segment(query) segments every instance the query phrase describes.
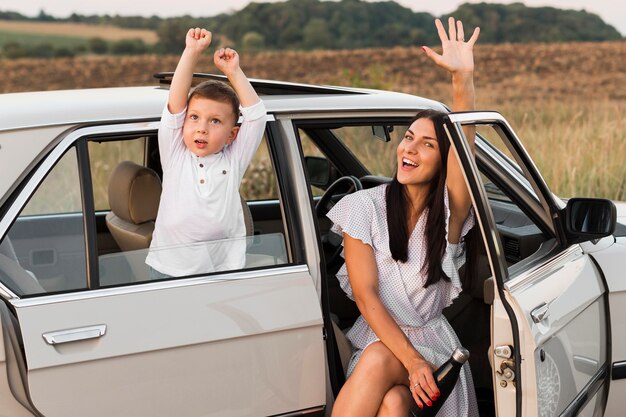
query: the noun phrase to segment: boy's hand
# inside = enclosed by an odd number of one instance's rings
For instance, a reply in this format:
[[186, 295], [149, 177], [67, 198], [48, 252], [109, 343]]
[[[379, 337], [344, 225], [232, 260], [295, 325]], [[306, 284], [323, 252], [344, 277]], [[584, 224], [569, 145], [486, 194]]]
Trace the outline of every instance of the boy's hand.
[[239, 57], [238, 53], [234, 50], [230, 48], [221, 48], [215, 51], [214, 58], [214, 63], [217, 68], [218, 69], [227, 76], [235, 73], [239, 68]]
[[212, 33], [204, 28], [192, 28], [187, 32], [186, 39], [186, 48], [190, 49], [196, 52], [201, 52], [205, 50], [210, 44], [212, 39]]

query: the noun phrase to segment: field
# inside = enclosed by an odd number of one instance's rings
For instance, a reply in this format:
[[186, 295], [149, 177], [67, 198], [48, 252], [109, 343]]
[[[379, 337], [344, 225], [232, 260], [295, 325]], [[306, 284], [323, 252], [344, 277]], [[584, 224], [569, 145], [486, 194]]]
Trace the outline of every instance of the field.
[[37, 22], [0, 20], [0, 45], [10, 41], [17, 41], [28, 44], [43, 43], [52, 43], [56, 45], [72, 46], [78, 43], [84, 43], [87, 39], [98, 37], [108, 41], [116, 41], [137, 38], [142, 40], [147, 44], [155, 44], [158, 39], [156, 32], [150, 30], [126, 29], [112, 26], [59, 22]]
[[[607, 43], [535, 44], [511, 45], [478, 45], [476, 51], [476, 73], [477, 105], [479, 109], [496, 110], [505, 115], [535, 160], [553, 191], [562, 196], [597, 196], [626, 201], [626, 42]], [[357, 86], [396, 90], [449, 102], [451, 95], [448, 75], [434, 67], [417, 47], [347, 51], [282, 52], [242, 53], [242, 65], [249, 77], [277, 79], [298, 82]], [[153, 84], [152, 74], [161, 71], [171, 71], [176, 67], [178, 56], [140, 56], [136, 57], [82, 57], [73, 59], [0, 61], [4, 76], [0, 91], [5, 92]], [[203, 71], [216, 72], [208, 56], [198, 64]]]

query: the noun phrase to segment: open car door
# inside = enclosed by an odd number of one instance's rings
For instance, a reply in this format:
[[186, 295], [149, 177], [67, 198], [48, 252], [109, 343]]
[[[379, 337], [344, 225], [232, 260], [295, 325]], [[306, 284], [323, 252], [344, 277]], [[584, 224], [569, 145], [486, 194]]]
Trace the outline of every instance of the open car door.
[[[588, 254], [566, 237], [564, 204], [552, 195], [531, 159], [505, 119], [497, 112], [465, 112], [449, 114], [445, 120], [445, 129], [463, 167], [486, 250], [495, 287], [491, 313], [491, 363], [497, 416], [544, 416], [597, 415], [605, 407], [609, 378], [608, 323], [607, 290], [601, 274]], [[493, 205], [479, 172], [490, 172], [498, 181], [500, 189], [541, 229], [542, 241], [535, 252], [517, 262], [512, 262], [507, 254], [510, 242], [505, 240], [493, 212]], [[488, 135], [477, 138], [475, 159], [463, 133], [462, 126], [476, 125], [480, 132], [488, 129]], [[497, 138], [510, 158], [483, 137]]]

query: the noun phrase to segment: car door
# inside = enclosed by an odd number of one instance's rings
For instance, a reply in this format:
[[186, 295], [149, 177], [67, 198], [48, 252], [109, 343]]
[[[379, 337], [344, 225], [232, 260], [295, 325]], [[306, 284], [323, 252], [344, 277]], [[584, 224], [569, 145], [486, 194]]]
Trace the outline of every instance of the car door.
[[[0, 314], [15, 316], [3, 323], [13, 323], [25, 356], [21, 364], [30, 405], [44, 416], [219, 416], [323, 414], [325, 399], [325, 362], [322, 315], [313, 279], [299, 247], [294, 201], [281, 199], [284, 232], [256, 235], [251, 243], [256, 260], [264, 260], [252, 267], [197, 276], [157, 280], [136, 280], [128, 259], [145, 258], [146, 251], [98, 252], [92, 178], [98, 172], [90, 162], [90, 144], [155, 135], [157, 122], [80, 128], [59, 139], [57, 145], [38, 165], [1, 213], [0, 240], [14, 249], [16, 256], [0, 264], [0, 294], [10, 309], [2, 309]], [[304, 174], [289, 171], [284, 162], [274, 159], [281, 197], [290, 191], [286, 178]], [[270, 147], [282, 139], [270, 135]], [[35, 269], [26, 260], [41, 261]], [[115, 275], [110, 285], [103, 278]]]
[[[526, 416], [599, 415], [606, 402], [609, 363], [608, 350], [609, 330], [607, 326], [608, 314], [605, 283], [593, 260], [576, 244], [568, 244], [562, 229], [563, 205], [552, 195], [530, 158], [504, 118], [496, 112], [468, 112], [449, 115], [446, 121], [446, 131], [463, 166], [487, 252], [495, 287], [492, 305], [491, 358], [497, 416]], [[525, 259], [512, 265], [508, 259], [509, 243], [499, 229], [476, 163], [499, 177], [502, 185], [541, 229], [545, 239], [536, 251]], [[462, 134], [462, 125], [473, 125], [490, 130], [493, 136], [499, 138], [514, 160], [509, 159], [482, 140], [477, 141], [477, 162], [471, 155], [471, 151]]]

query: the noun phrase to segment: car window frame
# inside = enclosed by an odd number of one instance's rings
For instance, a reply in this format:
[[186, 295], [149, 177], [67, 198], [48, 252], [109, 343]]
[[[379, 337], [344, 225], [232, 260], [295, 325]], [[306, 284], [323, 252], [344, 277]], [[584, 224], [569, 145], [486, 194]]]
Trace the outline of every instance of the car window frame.
[[[283, 264], [248, 268], [171, 278], [166, 280], [140, 282], [103, 287], [99, 285], [99, 268], [96, 219], [88, 146], [88, 141], [111, 141], [120, 140], [125, 136], [156, 136], [160, 123], [158, 119], [143, 120], [138, 122], [129, 121], [109, 124], [94, 124], [78, 126], [53, 140], [47, 153], [43, 155], [35, 168], [27, 174], [23, 184], [17, 187], [13, 198], [0, 221], [0, 236], [4, 237], [8, 232], [20, 213], [47, 175], [68, 150], [75, 146], [77, 157], [77, 168], [79, 173], [86, 245], [87, 273], [87, 286], [83, 289], [31, 294], [18, 294], [0, 282], [0, 297], [9, 300], [40, 298], [50, 296], [62, 296], [72, 293], [84, 293], [127, 290], [134, 292], [143, 286], [149, 288], [165, 283], [167, 288], [179, 285], [189, 285], [186, 281], [219, 282], [225, 280], [224, 275], [235, 274], [245, 277], [272, 275], [272, 271], [279, 275], [282, 268], [299, 268], [305, 263], [303, 245], [299, 244], [302, 235], [299, 229], [300, 220], [295, 209], [296, 201], [287, 197], [291, 195], [288, 191], [291, 177], [286, 163], [281, 162], [281, 141], [275, 137], [280, 134], [273, 124], [276, 119], [268, 114], [266, 131], [268, 148], [278, 183], [279, 200], [285, 233], [285, 243], [287, 251], [287, 262]], [[147, 145], [143, 152], [149, 151]]]

